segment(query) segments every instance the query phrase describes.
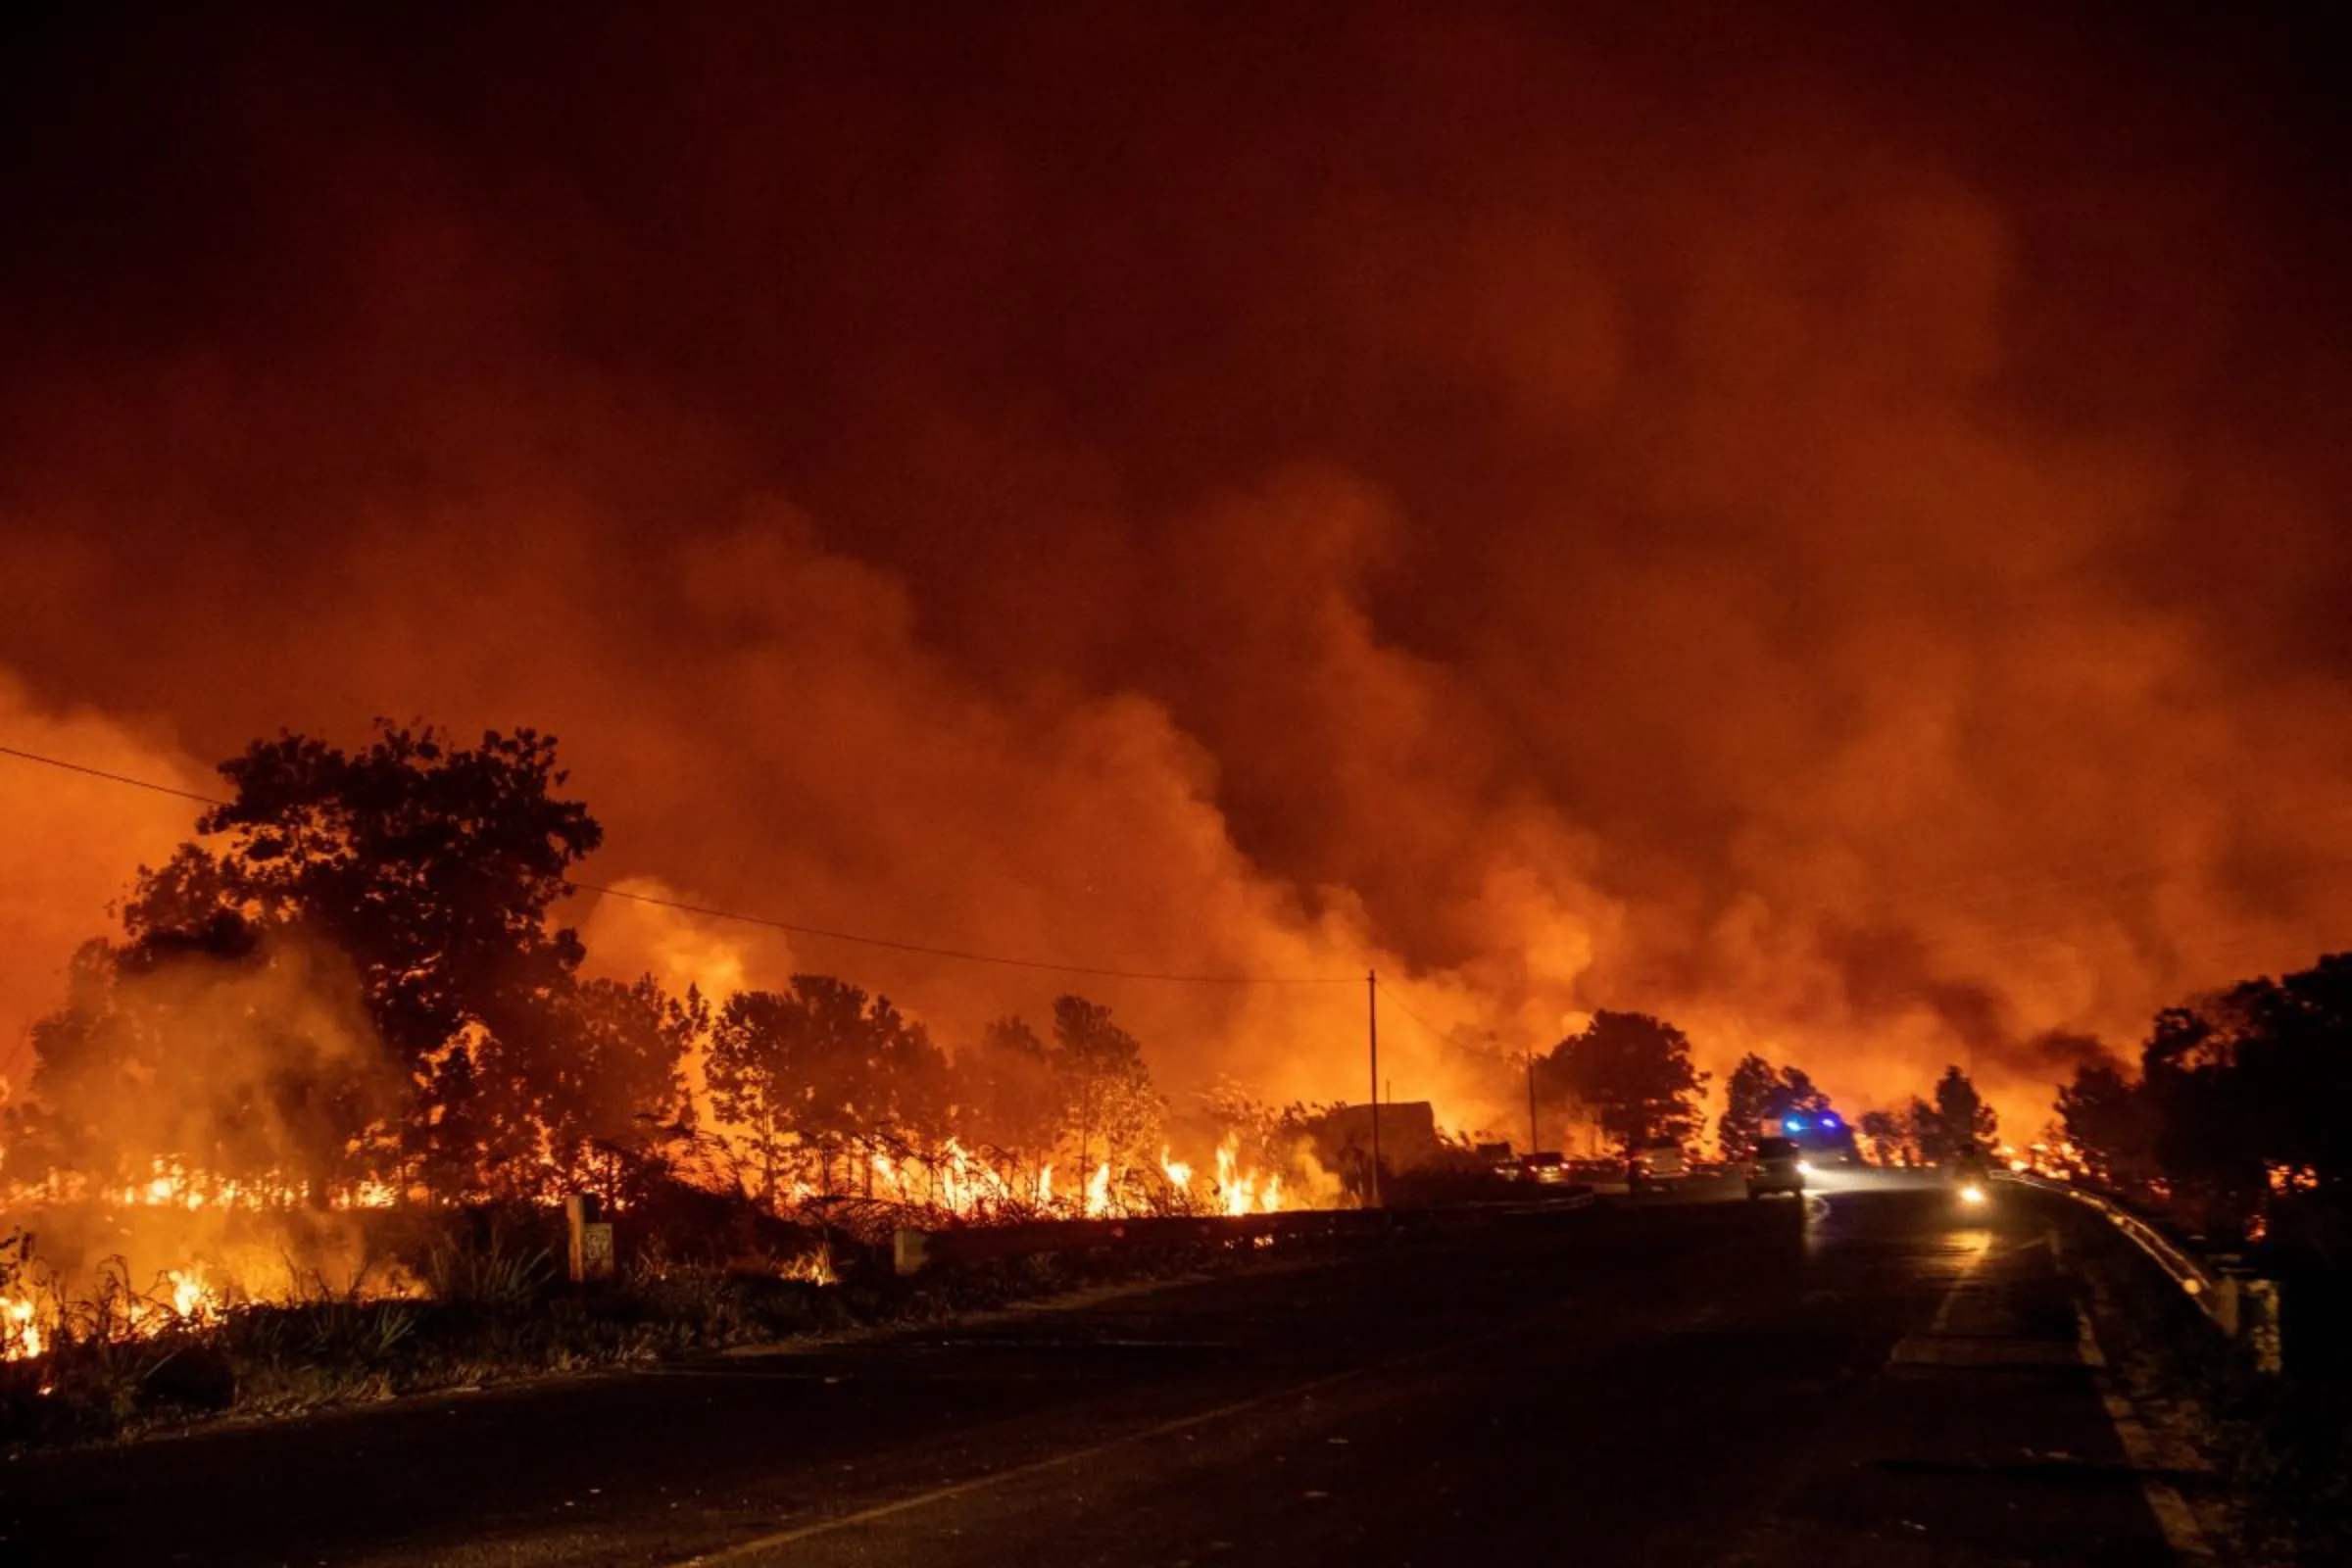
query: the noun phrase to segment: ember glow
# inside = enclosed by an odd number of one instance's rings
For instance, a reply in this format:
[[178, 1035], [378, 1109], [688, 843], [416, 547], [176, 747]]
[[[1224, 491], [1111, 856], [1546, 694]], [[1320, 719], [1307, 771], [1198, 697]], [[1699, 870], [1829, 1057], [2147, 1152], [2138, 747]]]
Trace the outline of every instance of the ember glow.
[[[948, 954], [1269, 984], [1095, 979], [1179, 1107], [1230, 1081], [1272, 1104], [1364, 1099], [1364, 971], [1383, 977], [1382, 1073], [1459, 1129], [1517, 1126], [1518, 1064], [1602, 1006], [1673, 1018], [1718, 1080], [1746, 1052], [1800, 1064], [1849, 1111], [1896, 1103], [1963, 1061], [2020, 1134], [2042, 1126], [2052, 1083], [2099, 1049], [2128, 1053], [2156, 1007], [2234, 975], [2303, 963], [2352, 930], [2352, 711], [2342, 198], [2327, 50], [2279, 30], [2062, 9], [1992, 29], [1879, 6], [1671, 12], [1369, 4], [1299, 14], [977, 8], [919, 26], [787, 6], [667, 28], [618, 15], [416, 28], [329, 9], [159, 17], [135, 50], [101, 17], [64, 19], [0, 55], [24, 134], [0, 143], [12, 239], [0, 252], [0, 743], [205, 792], [216, 760], [282, 728], [353, 742], [376, 713], [549, 730], [607, 830], [596, 881], [811, 928], [793, 934], [585, 893], [564, 905], [598, 974], [724, 996], [826, 972], [888, 996], [954, 1049], [1009, 1013], [1038, 1017], [1069, 978]], [[38, 1020], [133, 875], [187, 836], [190, 803], [0, 760], [0, 1075], [22, 1100]], [[1154, 1188], [1229, 1212], [1292, 1202], [1298, 1175], [1224, 1160], [1211, 1124], [1176, 1147], [1214, 1182], [1073, 1147], [1014, 1177], [966, 1150], [893, 1151], [802, 1182], [942, 1204], [1107, 1212]], [[209, 1178], [194, 1164], [105, 1189], [121, 1204], [278, 1202], [273, 1177]], [[402, 1173], [366, 1168], [336, 1202], [398, 1201]], [[170, 1145], [180, 1101], [159, 1098], [125, 1134]], [[240, 1084], [236, 1032], [212, 1030], [207, 1060]]]
[[[282, 1289], [252, 1291], [199, 1263], [160, 1271], [141, 1285], [122, 1258], [109, 1258], [85, 1279], [59, 1273], [37, 1257], [27, 1260], [0, 1257], [0, 1360], [31, 1360], [46, 1354], [65, 1336], [80, 1342], [116, 1343], [215, 1328], [234, 1305], [292, 1299]], [[413, 1282], [385, 1282], [353, 1297], [412, 1296], [419, 1293]], [[12, 1251], [22, 1243], [12, 1236]]]
[[[1238, 1135], [1230, 1135], [1216, 1150], [1218, 1178], [1211, 1188], [1195, 1188], [1191, 1163], [1169, 1157], [1163, 1147], [1156, 1181], [1147, 1170], [1099, 1161], [1078, 1200], [1055, 1200], [1051, 1161], [1031, 1166], [1016, 1158], [991, 1162], [950, 1138], [937, 1151], [896, 1156], [878, 1152], [870, 1155], [866, 1193], [916, 1214], [981, 1220], [1009, 1217], [1120, 1217], [1163, 1213], [1220, 1213], [1232, 1215], [1274, 1211], [1281, 1208], [1282, 1173], [1241, 1166]], [[805, 1206], [820, 1199], [816, 1190], [804, 1181], [794, 1187], [795, 1202]]]

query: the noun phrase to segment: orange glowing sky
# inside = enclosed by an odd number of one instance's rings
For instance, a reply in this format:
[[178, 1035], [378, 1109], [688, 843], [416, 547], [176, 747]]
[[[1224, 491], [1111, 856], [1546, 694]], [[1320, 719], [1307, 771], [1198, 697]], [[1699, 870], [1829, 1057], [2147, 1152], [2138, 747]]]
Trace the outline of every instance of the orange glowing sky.
[[[553, 730], [609, 837], [588, 875], [819, 926], [1107, 968], [1388, 978], [1413, 1016], [1383, 1030], [1397, 1095], [1509, 1104], [1481, 1054], [1547, 1045], [1594, 1006], [1660, 1010], [1721, 1070], [1746, 1049], [1800, 1062], [1855, 1108], [1922, 1089], [1945, 1060], [1972, 1063], [2024, 1133], [2090, 1035], [2129, 1052], [2153, 1009], [2196, 988], [2352, 945], [2352, 543], [2346, 537], [2344, 117], [2313, 37], [2223, 19], [2156, 24], [2124, 7], [1956, 8], [1934, 24], [1873, 7], [1370, 6], [1340, 8], [604, 8], [477, 16], [98, 8], [14, 21], [0, 54], [0, 743], [203, 788], [211, 762], [282, 726], [355, 741], [374, 714]], [[1360, 990], [1090, 982], [661, 918], [611, 904], [579, 912], [602, 966], [774, 982], [797, 964], [884, 988], [950, 1038], [1073, 985], [1117, 1006], [1181, 1090], [1227, 1075], [1284, 1097], [1360, 1098]], [[169, 852], [187, 808], [0, 760], [0, 1075], [22, 1079], [22, 1029], [138, 863]]]

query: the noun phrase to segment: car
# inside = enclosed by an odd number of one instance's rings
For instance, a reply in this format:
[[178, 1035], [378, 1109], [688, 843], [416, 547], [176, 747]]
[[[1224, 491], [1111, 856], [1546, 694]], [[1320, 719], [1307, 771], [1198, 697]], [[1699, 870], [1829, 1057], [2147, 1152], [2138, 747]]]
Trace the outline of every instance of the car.
[[1993, 1165], [1984, 1152], [1972, 1144], [1964, 1147], [1944, 1164], [1943, 1179], [1963, 1208], [1981, 1208], [1988, 1202]]
[[1561, 1152], [1554, 1151], [1530, 1152], [1518, 1162], [1522, 1178], [1544, 1185], [1566, 1184], [1573, 1180], [1568, 1161]]
[[1769, 1193], [1783, 1193], [1801, 1198], [1806, 1188], [1804, 1161], [1795, 1141], [1786, 1137], [1766, 1137], [1758, 1140], [1751, 1153], [1745, 1176], [1746, 1192], [1752, 1200]]
[[1494, 1175], [1513, 1180], [1520, 1179], [1525, 1175], [1519, 1158], [1507, 1142], [1476, 1144], [1472, 1153], [1473, 1160]]
[[1637, 1189], [1660, 1186], [1684, 1180], [1690, 1175], [1690, 1166], [1687, 1153], [1681, 1145], [1668, 1141], [1646, 1147], [1634, 1158], [1628, 1184]]

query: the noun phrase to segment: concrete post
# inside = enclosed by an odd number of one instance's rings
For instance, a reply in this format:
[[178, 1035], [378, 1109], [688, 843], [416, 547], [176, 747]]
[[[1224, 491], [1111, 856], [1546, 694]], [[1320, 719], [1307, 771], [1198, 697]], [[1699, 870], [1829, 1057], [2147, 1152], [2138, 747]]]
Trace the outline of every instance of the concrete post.
[[594, 1194], [572, 1194], [565, 1200], [568, 1275], [573, 1284], [612, 1278], [614, 1271], [613, 1226], [601, 1220], [601, 1203]]

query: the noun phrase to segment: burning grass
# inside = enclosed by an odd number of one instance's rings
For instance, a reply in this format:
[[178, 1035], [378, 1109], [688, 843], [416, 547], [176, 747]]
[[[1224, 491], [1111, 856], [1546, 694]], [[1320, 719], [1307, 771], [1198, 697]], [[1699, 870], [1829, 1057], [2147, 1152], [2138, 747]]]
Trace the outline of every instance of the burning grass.
[[[0, 1236], [0, 1447], [102, 1442], [221, 1417], [277, 1417], [336, 1405], [717, 1351], [855, 1327], [922, 1321], [1100, 1279], [1193, 1269], [1216, 1258], [1216, 1246], [1009, 1260], [942, 1278], [903, 1282], [892, 1272], [890, 1240], [901, 1223], [993, 1223], [1051, 1217], [1267, 1212], [1279, 1205], [1280, 1180], [1241, 1169], [1228, 1142], [1214, 1182], [1194, 1182], [1181, 1162], [1118, 1171], [1103, 1162], [1079, 1190], [1054, 1196], [1048, 1165], [1023, 1184], [956, 1148], [931, 1155], [876, 1153], [854, 1194], [799, 1194], [783, 1215], [760, 1200], [669, 1180], [647, 1182], [616, 1214], [614, 1277], [578, 1285], [565, 1278], [564, 1216], [542, 1205], [306, 1208], [121, 1195], [16, 1210], [22, 1227]], [[50, 1242], [50, 1237], [103, 1237], [116, 1250]], [[166, 1255], [172, 1266], [143, 1269], [133, 1261]]]

